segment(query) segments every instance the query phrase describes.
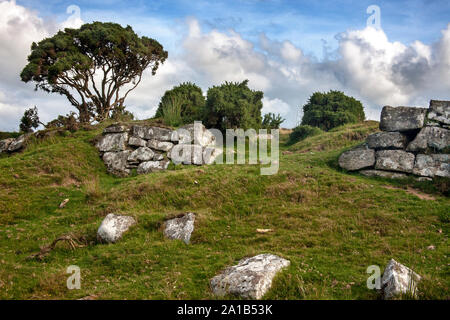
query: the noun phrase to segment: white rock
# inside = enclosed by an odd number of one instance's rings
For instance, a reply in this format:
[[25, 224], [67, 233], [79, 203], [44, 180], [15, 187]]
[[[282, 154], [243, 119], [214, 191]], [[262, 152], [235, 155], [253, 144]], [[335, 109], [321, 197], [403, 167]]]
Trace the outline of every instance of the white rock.
[[290, 261], [271, 254], [261, 254], [253, 257], [243, 259], [236, 265], [228, 268], [222, 273], [212, 279], [210, 283], [213, 293], [220, 297], [227, 295], [235, 295], [243, 298], [256, 299], [262, 298], [266, 292], [270, 289], [274, 276], [282, 269], [290, 265]]
[[130, 227], [136, 223], [135, 219], [130, 216], [124, 216], [112, 214], [108, 214], [102, 222], [97, 232], [97, 238], [100, 242], [113, 243], [119, 240], [122, 236]]
[[194, 229], [195, 215], [194, 213], [187, 213], [180, 217], [176, 218], [166, 221], [165, 226], [164, 234], [167, 238], [172, 239], [176, 239], [184, 241], [187, 244], [189, 244], [191, 235]]
[[421, 277], [409, 268], [397, 262], [392, 258], [387, 265], [384, 271], [381, 281], [381, 288], [384, 299], [389, 299], [399, 295], [400, 294], [408, 294], [415, 295], [416, 291], [417, 283], [420, 281]]
[[152, 139], [148, 141], [147, 146], [152, 149], [166, 152], [170, 151], [174, 145], [173, 143], [165, 141], [161, 141]]
[[108, 152], [104, 153], [103, 158], [103, 160], [107, 167], [108, 172], [109, 172], [115, 175], [122, 176], [127, 175], [131, 172], [127, 166], [127, 161], [129, 156], [131, 152], [131, 150], [124, 150], [126, 151], [114, 152]]
[[100, 139], [96, 145], [100, 152], [113, 152], [126, 150], [127, 146], [128, 137], [128, 133], [124, 132], [126, 133], [115, 133], [103, 135]]
[[128, 144], [131, 146], [143, 147], [146, 146], [147, 142], [147, 141], [141, 138], [133, 136], [132, 135], [129, 139]]
[[192, 143], [195, 145], [199, 145], [203, 147], [207, 146], [211, 146], [215, 145], [215, 137], [203, 124], [199, 123], [195, 123], [193, 124], [189, 124], [182, 127], [178, 130], [179, 142], [181, 144], [188, 144]]
[[132, 152], [129, 156], [127, 160], [131, 162], [138, 162], [149, 161], [153, 159], [155, 154], [150, 148], [146, 147], [140, 147]]
[[160, 161], [148, 161], [140, 163], [137, 169], [137, 173], [140, 174], [146, 174], [152, 172], [164, 170], [166, 170], [170, 162], [167, 160], [164, 160]]

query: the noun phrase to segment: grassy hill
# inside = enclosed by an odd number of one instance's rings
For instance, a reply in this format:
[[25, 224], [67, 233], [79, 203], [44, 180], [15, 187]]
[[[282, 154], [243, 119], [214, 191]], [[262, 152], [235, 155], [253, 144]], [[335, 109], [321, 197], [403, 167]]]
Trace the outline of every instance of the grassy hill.
[[[103, 131], [100, 126], [88, 131], [80, 131], [33, 142], [23, 153], [0, 157], [0, 299], [75, 299], [89, 296], [100, 299], [212, 299], [208, 281], [224, 268], [247, 256], [263, 253], [274, 253], [291, 261], [291, 266], [277, 277], [265, 299], [377, 299], [378, 295], [366, 287], [368, 265], [379, 265], [382, 271], [389, 260], [393, 258], [413, 269], [425, 278], [420, 284], [421, 298], [449, 299], [450, 282], [448, 260], [449, 211], [448, 179], [433, 182], [399, 181], [371, 178], [345, 172], [338, 168], [337, 159], [342, 151], [363, 141], [368, 134], [377, 130], [376, 121], [356, 125], [344, 126], [286, 147], [287, 135], [281, 137], [280, 171], [274, 176], [260, 176], [259, 165], [239, 165], [183, 166], [164, 172], [126, 178], [117, 178], [109, 176], [91, 141]], [[96, 231], [101, 221], [109, 212], [133, 215], [139, 223], [117, 243], [112, 245], [99, 244], [95, 242]], [[165, 239], [162, 234], [162, 224], [165, 217], [193, 211], [198, 215], [191, 245]], [[58, 237], [69, 233], [86, 245], [72, 250], [65, 243], [61, 243], [41, 261], [26, 258]], [[66, 289], [66, 269], [70, 264], [81, 267], [81, 290]], [[274, 229], [267, 234], [256, 233], [257, 228]], [[63, 209], [58, 206], [65, 198], [71, 199]], [[432, 244], [435, 250], [427, 249]]]

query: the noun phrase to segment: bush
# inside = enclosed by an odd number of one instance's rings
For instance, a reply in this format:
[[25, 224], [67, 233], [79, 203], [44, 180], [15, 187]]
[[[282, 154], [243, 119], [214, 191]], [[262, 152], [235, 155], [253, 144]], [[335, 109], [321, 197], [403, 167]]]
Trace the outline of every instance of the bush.
[[267, 113], [266, 115], [265, 113], [262, 123], [262, 128], [267, 129], [279, 129], [281, 124], [281, 123], [285, 121], [286, 120], [282, 118], [280, 114], [274, 115], [276, 114], [271, 113]]
[[47, 129], [58, 128], [64, 128], [72, 132], [73, 132], [77, 131], [80, 127], [80, 123], [79, 123], [75, 113], [71, 111], [71, 113], [65, 116], [60, 115], [57, 119], [55, 119], [47, 123], [46, 127]]
[[[181, 121], [180, 125], [194, 122], [196, 120], [202, 120], [206, 101], [201, 88], [194, 84], [189, 82], [173, 87], [171, 90], [166, 91], [159, 104], [155, 117], [160, 118], [165, 116], [171, 118], [173, 116], [178, 117], [177, 113], [180, 113]], [[166, 114], [164, 114], [164, 108], [166, 108]], [[181, 108], [180, 112], [178, 112], [177, 108]], [[168, 125], [172, 124], [167, 123]]]
[[21, 119], [20, 126], [19, 124], [20, 131], [24, 133], [28, 133], [33, 132], [33, 129], [36, 129], [40, 124], [37, 107], [35, 106], [36, 107], [25, 110], [23, 117]]
[[262, 120], [261, 115], [263, 92], [251, 90], [248, 86], [248, 80], [238, 83], [226, 82], [219, 86], [214, 86], [208, 90], [207, 97], [204, 121], [206, 126], [223, 130], [241, 128], [245, 130], [251, 128], [256, 130], [261, 128]]
[[316, 92], [309, 98], [308, 103], [303, 106], [303, 114], [302, 125], [308, 125], [321, 128], [323, 130], [327, 131], [335, 127], [350, 123], [355, 123], [364, 121], [365, 117], [364, 111], [361, 102], [352, 97], [346, 96], [343, 92], [337, 91], [330, 91], [327, 93]]
[[323, 133], [324, 131], [317, 127], [315, 127], [307, 125], [300, 125], [293, 129], [293, 131], [289, 136], [288, 144], [290, 145], [305, 139], [305, 138], [317, 135]]

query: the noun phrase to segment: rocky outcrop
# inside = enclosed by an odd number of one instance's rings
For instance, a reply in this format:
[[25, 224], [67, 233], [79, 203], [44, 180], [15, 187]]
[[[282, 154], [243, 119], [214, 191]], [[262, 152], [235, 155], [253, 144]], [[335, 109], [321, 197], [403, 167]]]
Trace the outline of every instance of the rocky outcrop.
[[191, 235], [194, 229], [195, 215], [194, 213], [187, 213], [179, 217], [172, 219], [166, 221], [165, 225], [164, 234], [166, 238], [173, 239], [183, 240], [186, 244], [189, 244]]
[[97, 232], [97, 237], [98, 241], [106, 243], [114, 243], [120, 239], [123, 235], [132, 225], [137, 224], [134, 218], [130, 216], [125, 216], [112, 214], [108, 214], [102, 222]]
[[384, 271], [381, 281], [381, 289], [382, 295], [384, 299], [389, 299], [397, 297], [402, 294], [404, 295], [415, 296], [417, 292], [416, 288], [418, 283], [421, 279], [421, 277], [409, 268], [399, 263], [392, 258], [387, 265]]
[[398, 107], [394, 108], [389, 106], [384, 107], [381, 114], [380, 127], [382, 131], [368, 136], [366, 143], [345, 152], [339, 157], [339, 166], [349, 171], [362, 170], [362, 174], [372, 177], [397, 178], [405, 178], [412, 174], [420, 177], [415, 180], [426, 180], [436, 176], [443, 177], [450, 177], [450, 168], [448, 151], [450, 147], [450, 132], [448, 128], [450, 112], [450, 101], [441, 101], [431, 100], [429, 109], [410, 107]]
[[167, 169], [171, 161], [175, 163], [202, 165], [205, 164], [212, 164], [222, 153], [221, 148], [215, 147], [215, 136], [200, 123], [193, 124], [184, 126], [176, 130], [154, 126], [138, 125], [114, 124], [104, 129], [103, 134], [98, 140], [96, 144], [102, 158], [106, 165], [108, 172], [118, 176], [128, 176], [134, 168], [138, 174], [144, 174]]
[[261, 299], [270, 288], [274, 277], [280, 270], [290, 265], [290, 261], [275, 255], [269, 254], [261, 254], [253, 257], [243, 259], [236, 265], [228, 268], [218, 275], [213, 278], [210, 282], [212, 292], [217, 296], [221, 297], [227, 295], [232, 295], [248, 299]]
[[32, 133], [28, 133], [20, 136], [16, 138], [9, 138], [2, 140], [0, 140], [0, 153], [7, 153], [5, 152], [11, 153], [16, 152], [22, 150], [25, 146], [28, 140], [33, 134]]

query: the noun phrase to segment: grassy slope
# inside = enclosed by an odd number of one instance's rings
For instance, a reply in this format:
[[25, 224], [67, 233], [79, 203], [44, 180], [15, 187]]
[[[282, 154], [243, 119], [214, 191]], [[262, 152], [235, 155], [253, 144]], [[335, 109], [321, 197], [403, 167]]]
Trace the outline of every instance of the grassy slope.
[[[281, 155], [279, 174], [261, 177], [258, 166], [242, 165], [185, 166], [166, 172], [120, 179], [108, 175], [91, 141], [102, 130], [80, 131], [67, 137], [54, 137], [32, 145], [23, 153], [0, 159], [0, 299], [57, 298], [70, 299], [93, 295], [101, 299], [212, 299], [208, 281], [221, 270], [246, 256], [268, 252], [280, 255], [292, 261], [291, 266], [276, 278], [266, 298], [285, 299], [377, 299], [376, 293], [366, 288], [366, 268], [370, 265], [380, 265], [382, 270], [391, 257], [411, 267], [425, 278], [421, 286], [424, 298], [449, 298], [448, 235], [450, 199], [438, 192], [432, 183], [406, 182], [416, 188], [434, 193], [435, 200], [423, 200], [404, 191], [405, 182], [369, 178], [343, 172], [337, 167], [337, 159], [342, 150], [361, 142], [367, 134], [376, 130], [376, 122], [344, 127], [306, 140], [289, 147], [293, 154]], [[134, 215], [139, 223], [116, 245], [95, 244], [96, 230], [104, 216], [111, 212]], [[187, 211], [198, 213], [191, 245], [164, 239], [161, 233], [163, 218]], [[59, 236], [70, 232], [92, 241], [89, 246], [72, 251], [62, 243], [43, 261], [30, 261], [25, 258]], [[67, 290], [65, 269], [72, 264], [79, 265], [82, 273], [82, 290]], [[273, 232], [265, 234], [256, 233], [256, 228], [272, 228]], [[71, 198], [66, 207], [59, 210], [58, 205], [64, 198]], [[434, 245], [436, 250], [427, 250], [428, 245]], [[384, 186], [396, 187], [400, 189], [388, 189]]]

